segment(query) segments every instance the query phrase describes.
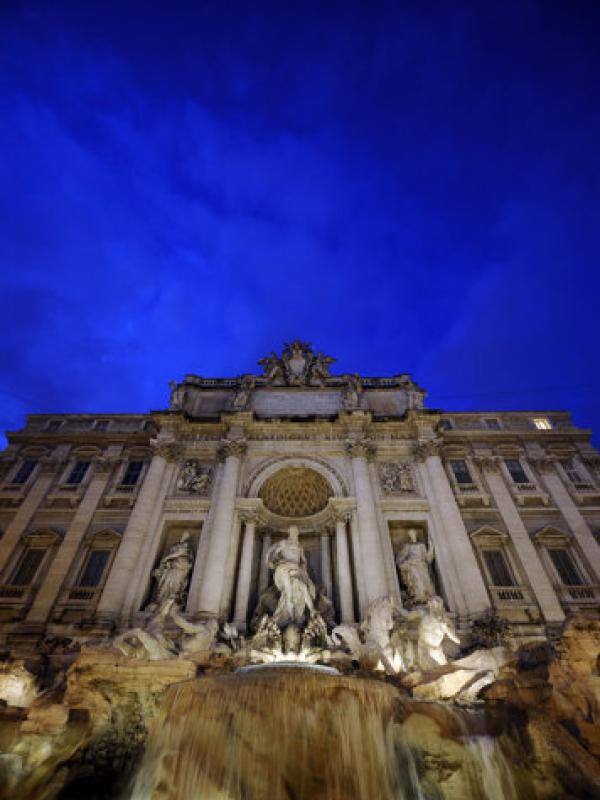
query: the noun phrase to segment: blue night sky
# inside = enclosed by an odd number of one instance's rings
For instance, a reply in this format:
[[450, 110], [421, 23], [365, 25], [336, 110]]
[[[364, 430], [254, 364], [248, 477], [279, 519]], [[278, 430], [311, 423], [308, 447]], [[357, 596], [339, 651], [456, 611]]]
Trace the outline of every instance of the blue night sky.
[[334, 371], [381, 375], [408, 371], [429, 393], [428, 406], [457, 410], [570, 409], [578, 424], [600, 430], [598, 354], [600, 115], [600, 5], [594, 0], [313, 3], [49, 0], [0, 4], [0, 430], [21, 427], [27, 412], [145, 411], [166, 406], [169, 380], [191, 372], [212, 377], [254, 371], [257, 359], [296, 336], [338, 358]]

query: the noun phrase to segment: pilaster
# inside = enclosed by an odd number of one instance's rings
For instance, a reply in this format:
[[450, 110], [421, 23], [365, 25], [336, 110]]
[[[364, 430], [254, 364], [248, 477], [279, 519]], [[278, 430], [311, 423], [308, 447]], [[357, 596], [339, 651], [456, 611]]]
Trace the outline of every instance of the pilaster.
[[550, 624], [563, 622], [565, 616], [550, 580], [544, 568], [534, 545], [531, 540], [512, 497], [501, 474], [499, 464], [495, 458], [486, 457], [479, 460], [487, 483], [496, 505], [505, 523], [516, 552], [522, 564], [525, 574], [530, 582], [534, 594], [539, 605], [545, 620]]
[[436, 522], [432, 535], [438, 565], [452, 610], [469, 617], [477, 616], [490, 607], [489, 597], [463, 520], [439, 454], [436, 440], [423, 441], [418, 445], [415, 453], [422, 466], [421, 473], [431, 512]]
[[38, 592], [27, 616], [27, 622], [45, 622], [50, 614], [79, 549], [83, 537], [90, 523], [120, 454], [121, 446], [109, 448], [107, 456], [97, 458], [93, 463], [94, 474], [76, 511], [63, 540]]
[[217, 494], [214, 500], [215, 511], [210, 529], [207, 533], [208, 538], [205, 563], [200, 565], [201, 573], [198, 590], [198, 604], [194, 612], [203, 617], [220, 617], [224, 611], [222, 599], [223, 595], [223, 574], [227, 564], [227, 557], [233, 544], [234, 533], [233, 528], [235, 504], [241, 461], [247, 447], [244, 439], [224, 440], [220, 450], [220, 456], [224, 461], [224, 467]]
[[600, 546], [596, 541], [590, 528], [558, 474], [554, 459], [542, 458], [534, 462], [542, 476], [544, 482], [555, 504], [562, 514], [574, 535], [579, 546], [590, 567], [595, 574], [596, 581], [600, 581]]

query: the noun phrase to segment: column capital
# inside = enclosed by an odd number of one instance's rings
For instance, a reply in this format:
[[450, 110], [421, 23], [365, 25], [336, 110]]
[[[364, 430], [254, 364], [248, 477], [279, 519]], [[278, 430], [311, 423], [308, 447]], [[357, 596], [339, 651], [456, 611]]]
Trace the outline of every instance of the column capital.
[[65, 460], [51, 456], [43, 456], [40, 460], [40, 472], [46, 474], [55, 472], [65, 466], [66, 462]]
[[121, 463], [122, 459], [119, 457], [112, 457], [101, 455], [94, 459], [93, 463], [95, 472], [98, 474], [110, 474], [117, 465]]
[[472, 461], [482, 469], [489, 472], [499, 472], [500, 468], [500, 457], [489, 455], [472, 455]]
[[375, 446], [371, 440], [365, 437], [366, 438], [347, 440], [345, 446], [348, 453], [352, 458], [363, 458], [367, 460], [373, 460], [375, 456], [376, 452]]
[[223, 439], [219, 447], [217, 455], [219, 460], [222, 461], [226, 460], [230, 456], [240, 459], [243, 457], [247, 450], [247, 442], [243, 439]]
[[150, 444], [154, 453], [168, 462], [175, 462], [180, 458], [183, 452], [183, 448], [182, 445], [170, 439], [164, 440], [154, 438], [150, 440]]
[[555, 471], [556, 459], [546, 456], [541, 457], [529, 457], [529, 461], [537, 468], [539, 472], [543, 473], [547, 473]]
[[431, 439], [426, 441], [420, 442], [415, 446], [414, 452], [415, 458], [419, 461], [424, 461], [429, 457], [440, 455], [439, 442], [437, 439]]

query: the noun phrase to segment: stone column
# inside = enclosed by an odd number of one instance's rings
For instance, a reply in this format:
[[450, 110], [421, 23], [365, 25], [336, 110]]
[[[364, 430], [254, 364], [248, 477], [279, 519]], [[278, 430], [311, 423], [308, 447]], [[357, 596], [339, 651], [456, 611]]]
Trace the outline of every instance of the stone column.
[[354, 621], [353, 599], [352, 590], [352, 581], [346, 527], [351, 515], [348, 512], [337, 513], [335, 518], [336, 532], [336, 551], [337, 573], [338, 588], [340, 601], [340, 620], [344, 623], [349, 623]]
[[0, 569], [5, 568], [13, 551], [21, 536], [25, 531], [35, 513], [38, 509], [52, 483], [57, 471], [64, 467], [64, 462], [54, 457], [45, 457], [40, 460], [39, 472], [28, 489], [22, 502], [11, 521], [8, 525], [0, 542]]
[[560, 511], [574, 535], [577, 542], [584, 556], [595, 575], [591, 576], [594, 583], [600, 581], [600, 546], [596, 541], [590, 528], [558, 474], [555, 462], [551, 459], [540, 459], [535, 462], [541, 472], [545, 484], [556, 506]]
[[327, 596], [333, 603], [333, 589], [332, 576], [329, 534], [327, 533], [321, 533], [320, 538], [321, 571], [322, 579], [322, 583], [326, 591]]
[[234, 516], [231, 534], [231, 539], [225, 567], [222, 576], [222, 586], [219, 616], [228, 621], [232, 612], [232, 608], [235, 598], [234, 598], [236, 569], [238, 562], [242, 524], [242, 518], [238, 512], [234, 510]]
[[208, 537], [205, 564], [200, 566], [202, 571], [199, 585], [197, 614], [204, 617], [218, 617], [223, 611], [221, 600], [222, 595], [224, 571], [226, 567], [227, 559], [232, 543], [235, 504], [241, 461], [247, 445], [241, 440], [232, 440], [223, 442], [220, 454], [224, 461], [224, 468], [215, 501], [215, 511]]
[[357, 505], [358, 536], [360, 541], [365, 583], [366, 602], [367, 606], [379, 599], [389, 595], [385, 565], [385, 556], [381, 543], [381, 536], [377, 520], [374, 496], [370, 478], [367, 460], [373, 453], [373, 447], [369, 442], [363, 440], [354, 442], [348, 443], [348, 451], [351, 458]]
[[45, 622], [61, 590], [65, 579], [76, 557], [84, 535], [89, 526], [116, 463], [121, 447], [116, 447], [105, 457], [97, 458], [93, 463], [94, 474], [76, 511], [63, 540], [38, 592], [27, 616], [26, 622]]
[[243, 512], [242, 517], [244, 529], [236, 592], [234, 616], [233, 622], [240, 630], [245, 631], [247, 626], [248, 605], [250, 593], [257, 518], [257, 513]]
[[180, 452], [179, 446], [172, 442], [159, 442], [156, 446], [156, 450], [132, 511], [98, 605], [96, 616], [101, 620], [115, 620], [123, 611], [124, 601], [134, 582], [132, 578], [136, 573], [149, 532], [150, 523], [155, 509], [162, 506], [168, 487], [163, 479], [168, 460], [174, 460]]
[[467, 616], [480, 614], [490, 607], [490, 600], [463, 520], [435, 443], [431, 441], [421, 444], [417, 449], [417, 456], [424, 464], [423, 476], [425, 489], [432, 513], [437, 522], [435, 531], [437, 535], [434, 544], [437, 562], [445, 588], [448, 592], [449, 598], [455, 605], [451, 610]]
[[362, 555], [361, 544], [356, 511], [352, 511], [350, 521], [350, 532], [351, 536], [354, 573], [356, 577], [358, 600], [359, 610], [358, 608], [359, 616], [362, 619], [368, 606]]
[[506, 525], [510, 537], [543, 615], [545, 620], [550, 623], [562, 622], [565, 616], [556, 593], [539, 557], [537, 550], [531, 540], [512, 497], [501, 474], [498, 462], [493, 458], [485, 458], [480, 461], [487, 484], [497, 507]]

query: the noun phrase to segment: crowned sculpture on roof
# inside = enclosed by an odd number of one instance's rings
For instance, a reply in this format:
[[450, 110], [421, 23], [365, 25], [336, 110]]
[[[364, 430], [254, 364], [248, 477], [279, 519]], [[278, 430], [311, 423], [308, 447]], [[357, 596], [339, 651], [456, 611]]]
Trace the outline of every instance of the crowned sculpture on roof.
[[290, 343], [285, 343], [281, 357], [274, 352], [257, 362], [263, 367], [263, 376], [269, 383], [277, 385], [303, 386], [308, 385], [323, 385], [330, 376], [330, 365], [336, 361], [333, 357], [327, 356], [320, 351], [315, 354], [310, 344], [297, 339]]

